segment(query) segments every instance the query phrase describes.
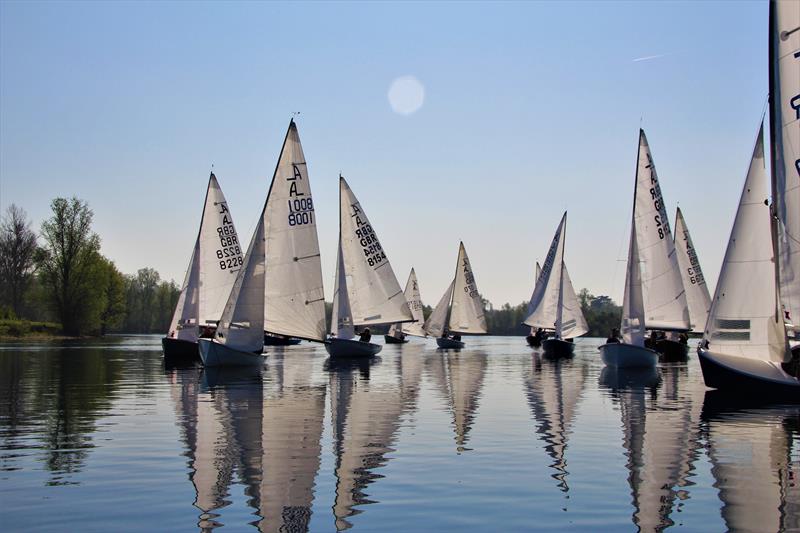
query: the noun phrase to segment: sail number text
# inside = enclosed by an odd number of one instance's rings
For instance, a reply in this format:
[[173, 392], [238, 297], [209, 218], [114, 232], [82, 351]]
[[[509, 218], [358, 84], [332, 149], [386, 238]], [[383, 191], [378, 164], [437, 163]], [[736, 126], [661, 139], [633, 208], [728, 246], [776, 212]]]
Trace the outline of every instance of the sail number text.
[[691, 283], [699, 285], [705, 284], [704, 277], [700, 268], [696, 252], [689, 240], [688, 231], [684, 231], [684, 241], [687, 253], [691, 265], [686, 269]]
[[465, 279], [465, 283], [464, 292], [468, 293], [471, 298], [474, 298], [478, 296], [478, 292], [476, 286], [474, 276], [471, 269], [468, 259], [464, 257], [462, 266]]
[[351, 217], [354, 218], [355, 228], [355, 235], [361, 245], [367, 265], [376, 267], [381, 265], [387, 258], [370, 224], [361, 219], [362, 213], [358, 204], [352, 204], [352, 212]]
[[217, 259], [219, 259], [219, 269], [224, 270], [240, 267], [243, 263], [243, 260], [234, 225], [230, 217], [226, 203], [219, 203], [219, 209], [218, 214], [222, 215], [221, 225], [216, 229], [220, 243], [220, 247], [215, 251]]
[[664, 207], [662, 195], [660, 187], [655, 170], [651, 154], [647, 151], [648, 164], [645, 168], [650, 170], [651, 187], [649, 190], [653, 204], [654, 209], [658, 212], [654, 217], [659, 238], [663, 240], [670, 232], [669, 224]]

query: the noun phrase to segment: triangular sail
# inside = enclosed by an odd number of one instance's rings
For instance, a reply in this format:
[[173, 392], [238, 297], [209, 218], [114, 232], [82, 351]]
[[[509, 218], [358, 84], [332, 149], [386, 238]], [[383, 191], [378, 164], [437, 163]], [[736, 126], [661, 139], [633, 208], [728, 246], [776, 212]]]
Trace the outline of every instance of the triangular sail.
[[305, 159], [296, 124], [291, 120], [272, 182], [263, 215], [266, 241], [265, 273], [265, 328], [268, 332], [320, 341], [324, 340], [326, 330], [323, 286], [320, 255], [316, 224], [316, 217]]
[[460, 243], [449, 323], [450, 332], [483, 334], [487, 332], [487, 328], [483, 308], [483, 303], [477, 287], [471, 266], [463, 244]]
[[711, 303], [709, 290], [699, 263], [697, 254], [680, 208], [678, 208], [676, 213], [675, 234], [674, 238], [680, 270], [684, 285], [689, 312], [690, 324], [693, 331], [700, 331], [704, 329]]
[[354, 325], [366, 325], [413, 321], [414, 319], [385, 252], [363, 209], [345, 180], [340, 177], [340, 239], [350, 307]]
[[645, 317], [639, 254], [636, 237], [636, 224], [635, 219], [632, 224], [628, 255], [621, 327], [622, 338], [624, 343], [640, 346], [644, 346], [645, 330]]
[[674, 330], [689, 330], [688, 311], [684, 289], [679, 270], [677, 258], [659, 182], [649, 146], [644, 131], [640, 130], [639, 145], [634, 202], [634, 214], [638, 252], [641, 260], [641, 272], [642, 290], [645, 307], [645, 326], [649, 329]]
[[705, 330], [704, 341], [711, 351], [776, 362], [788, 360], [786, 345], [784, 323], [778, 312], [776, 298], [777, 293], [773, 247], [771, 237], [770, 209], [767, 204], [768, 194], [766, 186], [767, 178], [765, 168], [762, 125], [760, 129], [734, 222]]
[[588, 325], [582, 312], [578, 298], [576, 294], [567, 269], [566, 264], [563, 264], [562, 294], [562, 304], [561, 302], [562, 315], [560, 327], [561, 331], [556, 333], [562, 338], [574, 338], [586, 334], [589, 330]]
[[561, 266], [563, 262], [564, 246], [564, 236], [566, 229], [566, 211], [562, 218], [554, 236], [540, 274], [537, 278], [537, 283], [529, 305], [530, 314], [523, 323], [532, 327], [551, 329], [555, 327], [560, 302]]
[[[526, 312], [526, 316], [530, 316], [534, 309], [534, 300], [533, 300], [538, 282], [541, 275], [542, 270], [539, 262], [537, 261], [535, 264], [535, 280], [533, 292], [528, 304]], [[535, 334], [537, 328], [531, 327], [530, 333], [531, 335]]]
[[770, 5], [770, 136], [772, 140], [772, 181], [774, 209], [780, 224], [778, 236], [780, 288], [782, 301], [787, 319], [797, 327], [795, 332], [800, 332], [800, 106], [800, 17], [800, 2], [793, 0], [773, 0]]
[[341, 339], [350, 339], [354, 337], [355, 333], [350, 308], [347, 290], [347, 284], [342, 254], [341, 240], [338, 248], [333, 303], [332, 307], [331, 328], [331, 334]]
[[399, 331], [405, 334], [416, 336], [425, 337], [426, 333], [423, 327], [424, 321], [423, 306], [417, 280], [414, 269], [412, 268], [407, 281], [404, 291], [404, 295], [407, 301], [413, 317], [417, 321], [403, 324], [392, 324], [388, 334], [392, 336], [397, 336], [397, 332]]
[[168, 336], [191, 342], [197, 342], [199, 335], [198, 323], [199, 283], [199, 239], [195, 246], [173, 316], [168, 331]]
[[455, 281], [453, 280], [430, 315], [424, 325], [424, 329], [430, 336], [439, 337], [443, 335], [447, 322], [451, 299], [452, 299]]

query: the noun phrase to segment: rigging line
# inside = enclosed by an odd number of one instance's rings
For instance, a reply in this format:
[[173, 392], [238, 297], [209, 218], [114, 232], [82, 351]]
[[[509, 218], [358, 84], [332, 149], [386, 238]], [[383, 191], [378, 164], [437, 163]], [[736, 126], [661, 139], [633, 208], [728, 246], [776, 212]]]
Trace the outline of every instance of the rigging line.
[[296, 262], [297, 262], [301, 260], [317, 257], [320, 257], [320, 253], [316, 253], [318, 254], [308, 255], [309, 256], [295, 257], [292, 259]]

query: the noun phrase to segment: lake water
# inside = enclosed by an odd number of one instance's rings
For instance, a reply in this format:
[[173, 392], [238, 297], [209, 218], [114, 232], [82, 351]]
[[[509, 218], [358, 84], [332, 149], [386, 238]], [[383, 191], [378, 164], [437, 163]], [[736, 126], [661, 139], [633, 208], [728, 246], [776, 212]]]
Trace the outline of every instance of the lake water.
[[525, 346], [522, 337], [472, 337], [462, 352], [438, 352], [431, 340], [386, 347], [376, 360], [363, 364], [331, 364], [323, 347], [309, 343], [270, 351], [262, 369], [208, 372], [198, 367], [165, 368], [158, 336], [134, 336], [63, 345], [0, 345], [0, 509], [3, 531], [187, 531], [224, 527], [223, 531], [518, 531], [541, 530], [624, 531], [673, 529], [689, 531], [774, 531], [800, 528], [799, 456], [800, 407], [731, 408], [705, 389], [694, 351], [687, 364], [659, 365], [658, 371], [621, 374], [605, 371], [597, 351], [600, 339], [579, 339], [573, 361], [549, 361]]

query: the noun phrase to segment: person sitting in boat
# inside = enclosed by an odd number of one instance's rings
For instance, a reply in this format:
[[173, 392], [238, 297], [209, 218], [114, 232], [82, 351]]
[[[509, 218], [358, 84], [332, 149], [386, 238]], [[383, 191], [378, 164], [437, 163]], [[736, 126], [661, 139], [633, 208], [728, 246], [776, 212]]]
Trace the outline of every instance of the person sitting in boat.
[[455, 333], [457, 334], [452, 335], [452, 340], [461, 342], [461, 336], [459, 333]]
[[680, 332], [678, 340], [679, 343], [684, 345], [688, 345], [688, 334], [684, 332]]
[[619, 343], [620, 341], [619, 337], [620, 337], [618, 328], [613, 328], [610, 335], [607, 339], [606, 342], [607, 344], [614, 343]]
[[211, 339], [213, 339], [216, 328], [212, 326], [207, 325], [201, 327], [200, 336], [200, 338]]
[[530, 344], [536, 339], [536, 336], [532, 334], [528, 334], [526, 337], [526, 341], [529, 345]]
[[362, 332], [359, 337], [359, 341], [367, 343], [369, 343], [371, 339], [371, 334], [370, 330], [367, 326]]

